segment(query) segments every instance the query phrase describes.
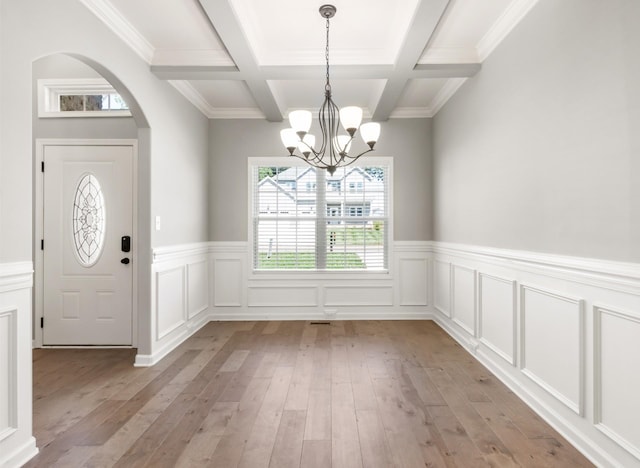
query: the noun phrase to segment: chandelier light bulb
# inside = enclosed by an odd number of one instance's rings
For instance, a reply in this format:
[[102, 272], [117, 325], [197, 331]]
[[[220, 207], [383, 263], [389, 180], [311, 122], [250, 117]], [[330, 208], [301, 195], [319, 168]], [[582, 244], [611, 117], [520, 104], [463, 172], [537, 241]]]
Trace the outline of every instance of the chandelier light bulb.
[[380, 124], [376, 122], [369, 122], [360, 126], [360, 133], [363, 140], [372, 150], [378, 140], [380, 133]]
[[304, 110], [297, 110], [289, 113], [289, 120], [291, 127], [300, 138], [301, 140], [310, 129], [312, 121], [312, 115], [310, 111]]
[[306, 134], [302, 140], [298, 142], [298, 149], [307, 159], [312, 151], [315, 144], [315, 136], [311, 134]]
[[298, 143], [300, 140], [294, 129], [289, 128], [281, 130], [280, 134], [282, 142], [285, 147], [289, 152], [292, 155], [298, 145]]
[[361, 108], [356, 106], [350, 106], [342, 108], [339, 112], [340, 121], [344, 129], [351, 136], [353, 136], [362, 122], [363, 112]]

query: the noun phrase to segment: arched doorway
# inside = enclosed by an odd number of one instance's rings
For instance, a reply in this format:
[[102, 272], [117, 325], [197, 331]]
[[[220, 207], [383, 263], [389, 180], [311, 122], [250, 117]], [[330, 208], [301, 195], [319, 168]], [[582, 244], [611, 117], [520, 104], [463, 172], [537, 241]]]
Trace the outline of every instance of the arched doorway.
[[[34, 346], [51, 345], [127, 345], [144, 349], [149, 346], [148, 340], [150, 289], [150, 266], [149, 249], [140, 247], [150, 245], [149, 208], [150, 188], [150, 131], [147, 119], [134, 96], [109, 70], [89, 58], [71, 54], [56, 54], [40, 58], [33, 62], [34, 117], [33, 122], [34, 156], [34, 177], [36, 192], [34, 199], [34, 252], [36, 278], [34, 292]], [[121, 147], [123, 142], [129, 142], [135, 153], [128, 168], [132, 182], [130, 199], [113, 211], [110, 219], [122, 214], [122, 207], [129, 203], [130, 214], [131, 234], [122, 229], [116, 241], [121, 242], [119, 249], [111, 248], [111, 255], [120, 255], [133, 263], [125, 267], [129, 272], [127, 300], [131, 305], [130, 330], [121, 331], [120, 335], [129, 333], [130, 339], [110, 338], [102, 342], [96, 338], [101, 332], [97, 331], [93, 340], [69, 339], [77, 334], [71, 328], [66, 338], [43, 340], [46, 294], [44, 252], [57, 252], [56, 238], [51, 240], [49, 251], [43, 250], [46, 240], [44, 211], [46, 198], [43, 169], [45, 143], [56, 141], [66, 142], [67, 148], [113, 148]], [[105, 81], [128, 106], [128, 116], [106, 117], [96, 118], [80, 115], [69, 118], [55, 116], [51, 118], [43, 117], [42, 107], [45, 103], [43, 82], [76, 83]], [[92, 295], [99, 298], [89, 307], [100, 323], [100, 308], [119, 307], [123, 302], [113, 302], [109, 289], [97, 284]], [[57, 302], [68, 300], [69, 311], [84, 304], [79, 286], [67, 287], [71, 291]], [[110, 180], [112, 193], [118, 191], [118, 198], [123, 198], [119, 180]], [[80, 324], [77, 320], [59, 320], [62, 328], [71, 323]], [[79, 169], [78, 178], [92, 171]], [[64, 228], [72, 230], [68, 222], [60, 220]], [[79, 102], [90, 96], [73, 96]], [[47, 187], [58, 185], [54, 179]], [[78, 185], [79, 181], [69, 183]], [[86, 278], [79, 282], [86, 283]]]

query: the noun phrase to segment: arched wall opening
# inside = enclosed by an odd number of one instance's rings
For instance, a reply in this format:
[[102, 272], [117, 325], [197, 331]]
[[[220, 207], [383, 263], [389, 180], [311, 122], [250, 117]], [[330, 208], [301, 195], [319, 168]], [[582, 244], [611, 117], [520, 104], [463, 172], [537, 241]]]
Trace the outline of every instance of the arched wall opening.
[[[36, 209], [36, 176], [39, 169], [35, 163], [36, 153], [35, 149], [37, 139], [131, 139], [137, 141], [137, 167], [134, 173], [136, 192], [135, 225], [136, 237], [133, 241], [137, 254], [137, 263], [133, 280], [135, 284], [133, 300], [134, 304], [133, 346], [138, 348], [138, 353], [148, 354], [151, 346], [151, 322], [150, 318], [151, 288], [151, 257], [150, 253], [151, 237], [151, 130], [146, 116], [137, 99], [123, 82], [106, 67], [88, 57], [71, 53], [58, 53], [43, 56], [33, 61], [32, 67], [33, 97], [33, 114], [32, 125], [34, 181], [33, 225], [35, 230], [38, 224], [35, 219], [39, 214]], [[93, 78], [104, 78], [126, 102], [131, 113], [130, 117], [38, 119], [38, 80], [47, 78], [72, 79]], [[40, 263], [36, 261], [36, 281], [34, 289], [33, 333], [34, 345], [38, 346], [42, 345], [42, 335], [36, 332], [40, 322], [37, 295], [41, 294], [42, 282], [37, 281], [42, 272], [38, 271]], [[34, 242], [33, 258], [37, 258], [36, 243]]]

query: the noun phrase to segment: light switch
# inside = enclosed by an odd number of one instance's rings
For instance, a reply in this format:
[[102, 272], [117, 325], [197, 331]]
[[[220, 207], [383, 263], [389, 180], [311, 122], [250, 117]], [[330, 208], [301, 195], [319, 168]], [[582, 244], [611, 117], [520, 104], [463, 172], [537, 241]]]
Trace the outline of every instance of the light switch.
[[160, 216], [156, 216], [155, 219], [155, 229], [156, 231], [160, 231], [161, 227], [161, 218]]

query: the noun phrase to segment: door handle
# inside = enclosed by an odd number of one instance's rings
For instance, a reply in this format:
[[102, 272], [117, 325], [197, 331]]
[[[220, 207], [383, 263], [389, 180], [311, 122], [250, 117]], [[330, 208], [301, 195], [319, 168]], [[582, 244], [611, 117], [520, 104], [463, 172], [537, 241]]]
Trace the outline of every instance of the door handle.
[[130, 263], [130, 259], [128, 258], [123, 258], [122, 260], [121, 258], [121, 263], [126, 265]]

